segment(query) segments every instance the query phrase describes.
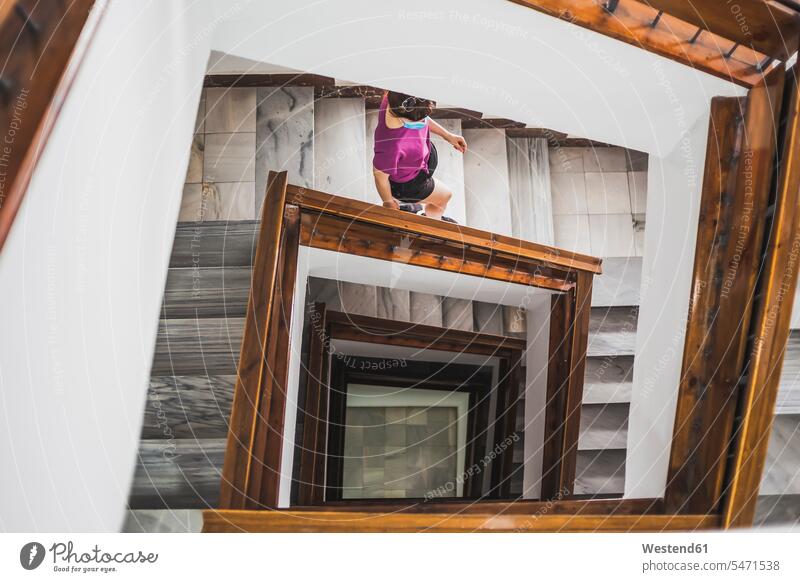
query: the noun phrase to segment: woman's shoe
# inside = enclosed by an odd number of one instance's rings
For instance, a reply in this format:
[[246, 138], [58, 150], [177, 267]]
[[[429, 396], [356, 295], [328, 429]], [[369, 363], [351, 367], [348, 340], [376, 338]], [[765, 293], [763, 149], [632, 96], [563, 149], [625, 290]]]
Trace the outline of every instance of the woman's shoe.
[[400, 203], [399, 207], [401, 211], [410, 212], [408, 213], [417, 214], [423, 212], [423, 208], [422, 204], [416, 203]]

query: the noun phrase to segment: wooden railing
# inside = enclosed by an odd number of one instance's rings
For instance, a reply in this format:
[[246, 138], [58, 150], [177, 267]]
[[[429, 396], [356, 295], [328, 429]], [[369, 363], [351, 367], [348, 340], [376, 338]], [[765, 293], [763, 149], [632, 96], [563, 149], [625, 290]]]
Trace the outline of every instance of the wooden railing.
[[52, 129], [108, 0], [72, 0], [68, 2], [53, 0], [6, 0], [0, 7], [0, 114], [0, 126], [3, 132], [0, 138], [0, 250], [7, 237], [24, 195], [41, 152]]

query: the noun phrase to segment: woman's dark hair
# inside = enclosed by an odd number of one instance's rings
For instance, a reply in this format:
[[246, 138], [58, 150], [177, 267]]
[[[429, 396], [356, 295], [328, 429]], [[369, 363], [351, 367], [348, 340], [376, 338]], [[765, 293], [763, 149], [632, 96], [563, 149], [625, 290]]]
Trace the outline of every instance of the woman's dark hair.
[[406, 94], [392, 91], [388, 91], [388, 104], [392, 111], [396, 116], [415, 121], [420, 121], [426, 118], [432, 113], [434, 102], [430, 100], [411, 96]]

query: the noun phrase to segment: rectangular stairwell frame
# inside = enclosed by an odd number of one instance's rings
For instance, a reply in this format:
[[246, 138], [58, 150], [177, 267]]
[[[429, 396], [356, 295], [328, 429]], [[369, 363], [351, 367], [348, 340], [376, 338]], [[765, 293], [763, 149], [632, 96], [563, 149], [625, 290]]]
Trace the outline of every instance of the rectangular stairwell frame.
[[[797, 65], [790, 70], [774, 69], [742, 99], [720, 97], [712, 101], [711, 119], [686, 340], [664, 506], [672, 514], [704, 514], [716, 517], [724, 528], [752, 526], [765, 461], [798, 275], [797, 256], [800, 252], [798, 192], [800, 188], [800, 97], [797, 90]], [[719, 292], [734, 256], [741, 275], [729, 285], [722, 313]], [[737, 232], [734, 221], [748, 226], [742, 248], [732, 248], [727, 239]]]
[[[296, 501], [291, 507], [306, 508], [347, 503], [330, 494], [331, 468], [328, 453], [329, 416], [334, 416], [334, 399], [330, 396], [342, 390], [343, 380], [336, 377], [335, 355], [329, 344], [335, 340], [408, 347], [464, 354], [476, 354], [495, 358], [509, 370], [519, 369], [526, 343], [519, 338], [415, 324], [410, 330], [407, 323], [366, 316], [327, 311], [324, 304], [314, 304], [310, 328], [309, 368], [314, 370], [307, 375], [305, 386], [305, 404], [298, 412], [303, 418], [302, 440], [297, 447], [299, 476]], [[515, 406], [514, 374], [501, 374], [498, 383], [498, 401], [508, 402], [509, 413], [505, 415], [496, 414], [495, 418], [501, 417], [500, 433], [495, 432], [493, 442], [497, 444], [514, 432]], [[496, 490], [480, 499], [508, 497], [507, 491], [511, 476], [512, 447], [503, 448], [489, 466], [491, 471], [496, 471], [492, 478]], [[468, 455], [466, 467], [474, 465], [483, 455]], [[465, 483], [465, 496], [469, 497], [469, 483]], [[383, 505], [391, 500], [370, 501]], [[320, 470], [320, 464], [328, 465], [328, 471]], [[430, 504], [440, 503], [440, 499], [431, 499]], [[488, 417], [488, 400], [485, 412]]]
[[[220, 510], [206, 510], [204, 531], [643, 531], [709, 528], [719, 524], [719, 515], [666, 515], [661, 499], [571, 500], [577, 444], [593, 275], [600, 273], [600, 259], [392, 210], [287, 184], [286, 172], [270, 172], [262, 218], [224, 466]], [[345, 503], [277, 509], [282, 445], [289, 330], [296, 276], [296, 254], [302, 245], [486, 277], [545, 288], [570, 298], [559, 307], [571, 316], [558, 335], [564, 340], [551, 342], [550, 369], [557, 370], [548, 381], [548, 391], [564, 412], [563, 424], [551, 423], [548, 434], [562, 460], [552, 465], [550, 485], [540, 501], [513, 501], [441, 502], [425, 504], [383, 504]], [[314, 469], [305, 464], [306, 474]]]

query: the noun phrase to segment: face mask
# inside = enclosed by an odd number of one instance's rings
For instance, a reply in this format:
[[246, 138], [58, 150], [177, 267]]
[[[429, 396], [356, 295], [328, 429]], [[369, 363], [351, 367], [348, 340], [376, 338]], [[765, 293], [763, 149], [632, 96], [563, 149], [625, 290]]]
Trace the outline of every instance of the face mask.
[[426, 120], [416, 122], [412, 121], [404, 121], [403, 124], [404, 128], [409, 129], [413, 129], [417, 130], [422, 129], [426, 127]]

